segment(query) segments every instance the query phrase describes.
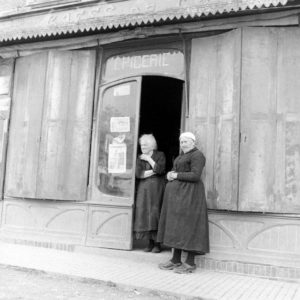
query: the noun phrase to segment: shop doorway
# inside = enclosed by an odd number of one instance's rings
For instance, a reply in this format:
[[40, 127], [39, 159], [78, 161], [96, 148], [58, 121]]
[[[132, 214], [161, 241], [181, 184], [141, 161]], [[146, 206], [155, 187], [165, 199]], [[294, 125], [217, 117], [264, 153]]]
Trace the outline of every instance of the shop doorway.
[[134, 242], [134, 249], [139, 247], [132, 238], [132, 222], [134, 215], [135, 187], [135, 167], [138, 145], [138, 136], [144, 133], [153, 133], [157, 140], [159, 149], [165, 153], [167, 160], [167, 170], [171, 169], [173, 160], [179, 153], [179, 135], [182, 128], [184, 111], [183, 90], [183, 80], [160, 76], [138, 76], [121, 79], [102, 85], [99, 92], [99, 116], [97, 120], [98, 135], [95, 144], [95, 174], [94, 178], [95, 182], [92, 186], [92, 200], [99, 204], [90, 208], [91, 217], [89, 225], [89, 237], [86, 245], [93, 246], [120, 249], [131, 249]]
[[[158, 145], [158, 150], [164, 152], [166, 156], [166, 171], [171, 170], [174, 159], [179, 155], [179, 137], [182, 125], [183, 81], [169, 77], [155, 76], [143, 76], [142, 78], [140, 104], [139, 127], [139, 135], [152, 133], [155, 137]], [[133, 239], [133, 249], [141, 249], [146, 247], [148, 241], [144, 239], [140, 240]], [[138, 153], [140, 153], [140, 147], [138, 147]]]
[[155, 136], [158, 146], [158, 150], [162, 151], [165, 153], [167, 161], [167, 171], [171, 169], [174, 158], [179, 155], [179, 137], [181, 129], [182, 109], [183, 87], [183, 81], [169, 77], [155, 76], [143, 76], [142, 82], [141, 93], [139, 129], [139, 135], [151, 133]]

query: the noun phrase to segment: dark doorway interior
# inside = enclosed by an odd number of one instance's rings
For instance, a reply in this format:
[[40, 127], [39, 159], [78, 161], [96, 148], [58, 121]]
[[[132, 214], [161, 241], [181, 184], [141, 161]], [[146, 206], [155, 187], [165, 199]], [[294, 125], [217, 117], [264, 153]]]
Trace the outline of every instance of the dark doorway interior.
[[182, 97], [183, 91], [183, 81], [168, 77], [154, 76], [144, 76], [142, 82], [140, 113], [140, 117], [139, 136], [146, 133], [152, 133], [156, 138], [158, 145], [158, 150], [162, 151], [165, 153], [167, 160], [167, 170], [171, 170], [173, 160], [179, 153], [179, 138], [181, 123]]

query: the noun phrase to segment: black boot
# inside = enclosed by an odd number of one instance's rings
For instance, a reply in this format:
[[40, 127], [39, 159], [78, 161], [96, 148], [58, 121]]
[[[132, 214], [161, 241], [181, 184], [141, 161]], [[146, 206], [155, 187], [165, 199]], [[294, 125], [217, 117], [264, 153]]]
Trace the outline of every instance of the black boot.
[[151, 252], [154, 247], [154, 240], [151, 239], [150, 238], [147, 246], [144, 250], [144, 252]]
[[154, 244], [154, 248], [152, 249], [152, 253], [160, 253], [161, 251], [161, 247], [160, 243], [156, 242]]

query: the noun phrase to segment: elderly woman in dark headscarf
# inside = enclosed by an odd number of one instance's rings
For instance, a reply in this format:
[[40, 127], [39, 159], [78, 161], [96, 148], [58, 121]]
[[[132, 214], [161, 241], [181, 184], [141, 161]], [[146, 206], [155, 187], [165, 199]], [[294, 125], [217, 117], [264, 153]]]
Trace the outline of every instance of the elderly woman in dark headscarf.
[[[157, 240], [166, 245], [173, 248], [173, 256], [171, 260], [158, 266], [165, 270], [175, 270], [176, 273], [192, 273], [196, 268], [195, 259], [195, 255], [209, 252], [208, 222], [205, 191], [203, 183], [200, 177], [205, 164], [205, 156], [195, 146], [195, 136], [190, 132], [185, 132], [180, 135], [180, 146], [182, 153], [174, 160], [173, 169], [167, 175], [168, 182], [165, 190]], [[186, 261], [182, 264], [181, 257], [182, 251], [187, 251], [187, 256]]]
[[136, 176], [138, 180], [137, 184], [136, 205], [134, 223], [134, 231], [136, 239], [148, 239], [148, 245], [145, 249], [146, 252], [158, 253], [161, 251], [160, 244], [156, 242], [156, 238], [163, 194], [165, 185], [165, 180], [164, 178], [166, 161], [164, 153], [156, 150], [157, 146], [156, 140], [152, 134], [144, 134], [139, 140], [142, 154], [137, 158], [136, 169]]

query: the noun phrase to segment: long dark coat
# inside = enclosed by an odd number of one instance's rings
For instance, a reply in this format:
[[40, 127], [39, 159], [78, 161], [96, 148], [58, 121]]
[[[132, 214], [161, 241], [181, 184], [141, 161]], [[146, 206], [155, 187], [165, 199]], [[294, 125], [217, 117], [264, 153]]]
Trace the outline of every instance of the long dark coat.
[[155, 174], [150, 177], [146, 178], [141, 178], [144, 172], [144, 171], [152, 169], [149, 163], [138, 158], [137, 160], [136, 167], [137, 187], [135, 207], [134, 230], [136, 232], [144, 232], [157, 231], [161, 208], [161, 205], [164, 191], [165, 183], [165, 179], [164, 177], [166, 160], [163, 152], [153, 151], [152, 158], [155, 162], [154, 169]]
[[178, 173], [177, 179], [168, 182], [165, 189], [162, 208], [157, 237], [157, 241], [171, 247], [198, 253], [209, 252], [208, 218], [207, 214], [206, 197], [203, 183], [200, 177], [205, 164], [205, 157], [196, 147], [190, 151], [182, 154], [177, 157], [174, 162], [173, 171]]

